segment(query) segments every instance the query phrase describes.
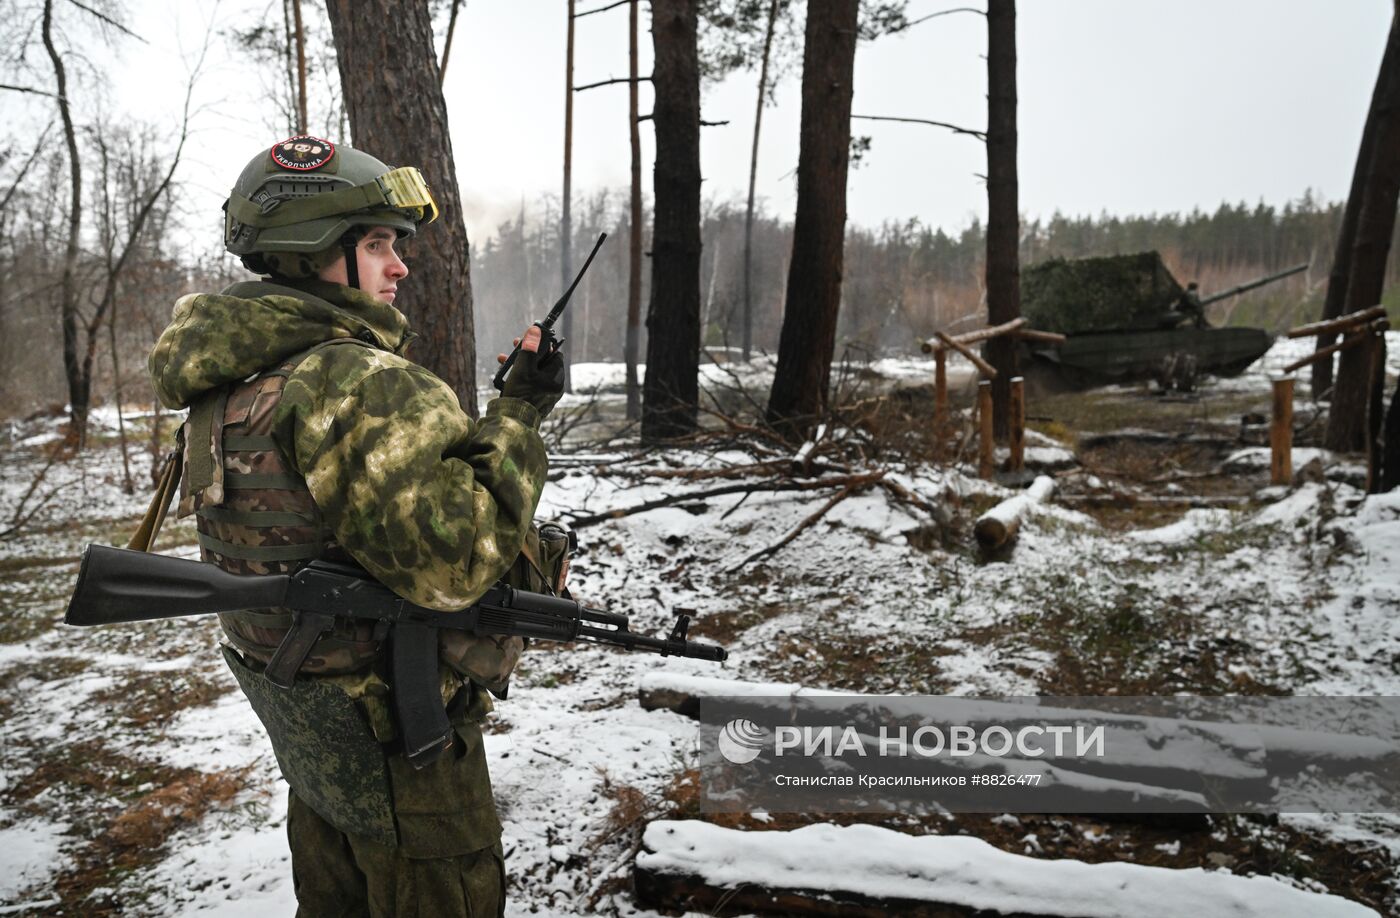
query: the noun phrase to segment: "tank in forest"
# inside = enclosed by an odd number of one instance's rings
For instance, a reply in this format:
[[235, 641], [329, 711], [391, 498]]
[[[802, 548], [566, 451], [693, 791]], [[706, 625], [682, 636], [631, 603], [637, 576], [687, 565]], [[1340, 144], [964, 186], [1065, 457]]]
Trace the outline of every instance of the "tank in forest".
[[1191, 389], [1198, 374], [1229, 376], [1240, 374], [1270, 348], [1273, 335], [1261, 328], [1209, 326], [1203, 309], [1214, 302], [1269, 284], [1306, 269], [1306, 263], [1205, 297], [1199, 295], [1193, 282], [1184, 289], [1167, 268], [1157, 251], [1071, 260], [1052, 259], [1027, 268], [1022, 274], [1022, 313], [1032, 329], [1060, 333], [1068, 338], [1062, 345], [1027, 341], [1030, 360], [1026, 370], [1034, 379], [1060, 387], [1078, 388], [1156, 378], [1165, 388]]

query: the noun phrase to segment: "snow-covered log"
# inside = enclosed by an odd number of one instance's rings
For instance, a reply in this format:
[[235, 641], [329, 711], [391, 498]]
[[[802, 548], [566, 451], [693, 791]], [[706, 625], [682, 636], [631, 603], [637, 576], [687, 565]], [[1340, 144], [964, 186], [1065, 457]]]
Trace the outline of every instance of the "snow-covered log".
[[1304, 915], [1314, 918], [1379, 918], [1372, 909], [1341, 897], [1305, 891], [1268, 877], [1241, 877], [1220, 871], [1163, 868], [1124, 863], [1090, 864], [1070, 859], [1041, 859], [1005, 852], [977, 838], [961, 836], [914, 836], [877, 826], [817, 824], [788, 831], [739, 831], [697, 821], [658, 821], [648, 825], [634, 866], [638, 899], [648, 907], [711, 911], [722, 904], [728, 911], [820, 915], [1009, 915], [1063, 918], [1200, 918], [1211, 914], [1245, 918]]
[[1003, 501], [982, 515], [975, 523], [974, 533], [979, 546], [984, 550], [993, 550], [1001, 547], [1014, 538], [1023, 517], [1034, 505], [1046, 501], [1054, 491], [1055, 483], [1051, 477], [1042, 475], [1037, 477], [1033, 483], [1023, 492]]
[[[939, 722], [995, 723], [1013, 730], [1025, 725], [1054, 721], [1104, 727], [1111, 758], [1046, 762], [1014, 757], [993, 759], [975, 756], [959, 761], [912, 758], [904, 765], [911, 769], [947, 770], [960, 768], [1016, 774], [1041, 774], [1036, 788], [1073, 803], [1081, 811], [1116, 812], [1196, 812], [1210, 809], [1201, 795], [1206, 789], [1217, 802], [1297, 804], [1302, 798], [1286, 787], [1272, 798], [1275, 778], [1298, 774], [1312, 765], [1371, 771], [1395, 760], [1398, 748], [1389, 737], [1325, 731], [1321, 722], [1318, 728], [1169, 717], [972, 698], [941, 698], [934, 709], [928, 699], [902, 696], [869, 696], [776, 682], [748, 682], [654, 671], [641, 677], [638, 696], [645, 709], [666, 709], [697, 719], [704, 699], [723, 699], [727, 717], [752, 704], [754, 719], [771, 722], [775, 705], [796, 724], [811, 716], [830, 724], [833, 716], [862, 730], [877, 723], [929, 722], [930, 711], [937, 710]], [[849, 698], [850, 711], [842, 714], [843, 699]], [[1210, 717], [1209, 708], [1197, 717]]]

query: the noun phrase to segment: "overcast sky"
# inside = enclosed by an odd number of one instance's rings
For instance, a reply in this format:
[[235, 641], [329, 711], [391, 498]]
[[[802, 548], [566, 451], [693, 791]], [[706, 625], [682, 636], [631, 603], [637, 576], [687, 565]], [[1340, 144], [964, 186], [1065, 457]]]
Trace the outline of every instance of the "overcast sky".
[[[1021, 209], [1028, 216], [1109, 212], [1120, 214], [1215, 208], [1222, 200], [1283, 204], [1310, 188], [1329, 200], [1345, 196], [1391, 13], [1386, 0], [1025, 0], [1018, 10]], [[474, 241], [561, 184], [565, 0], [467, 0], [457, 30], [445, 91], [469, 230]], [[849, 220], [864, 225], [913, 218], [954, 231], [985, 212], [984, 149], [975, 139], [920, 125], [857, 122], [855, 132], [872, 136], [872, 148], [849, 182]], [[985, 20], [958, 13], [858, 47], [853, 112], [943, 120], [981, 129], [985, 123]], [[119, 39], [109, 49], [93, 41], [82, 50], [110, 73], [115, 105], [132, 116], [176, 125], [185, 68], [210, 20], [225, 28], [268, 15], [268, 0], [134, 0], [128, 20], [151, 44]], [[273, 142], [255, 105], [261, 82], [218, 44], [196, 94], [203, 105], [185, 179], [199, 189], [192, 205], [218, 226], [217, 207], [244, 161]], [[757, 77], [741, 72], [704, 92], [702, 117], [730, 124], [703, 130], [702, 164], [706, 197], [741, 201], [745, 192]], [[576, 95], [573, 185], [577, 191], [627, 184], [626, 87], [620, 84]], [[791, 217], [801, 100], [795, 67], [765, 115], [758, 190], [772, 212]], [[627, 11], [624, 6], [577, 22], [576, 83], [627, 75]], [[35, 116], [35, 98], [0, 92], [0, 116], [13, 127]], [[960, 4], [948, 0], [910, 0], [910, 18]], [[647, 5], [643, 3], [642, 74], [651, 70]], [[644, 182], [650, 192], [651, 131], [643, 124]], [[608, 0], [579, 0], [580, 11], [604, 5]], [[641, 110], [650, 111], [650, 87], [643, 84]]]

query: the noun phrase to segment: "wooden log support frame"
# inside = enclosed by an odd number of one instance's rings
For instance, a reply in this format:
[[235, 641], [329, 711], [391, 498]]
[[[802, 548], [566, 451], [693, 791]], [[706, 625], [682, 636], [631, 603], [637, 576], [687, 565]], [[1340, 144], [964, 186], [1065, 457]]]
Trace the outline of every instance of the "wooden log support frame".
[[947, 349], [938, 348], [934, 350], [935, 372], [935, 399], [934, 412], [935, 458], [941, 461], [944, 456], [949, 429], [949, 408], [947, 388]]
[[1018, 376], [1010, 379], [1010, 387], [1009, 464], [1009, 469], [1014, 472], [1024, 470], [1025, 426], [1025, 412], [1024, 379]]
[[[995, 379], [996, 370], [967, 346], [1011, 334], [1022, 340], [1063, 345], [1066, 336], [1025, 328], [1025, 318], [1018, 319], [955, 336], [939, 330], [933, 337], [921, 342], [921, 350], [934, 356], [935, 367], [934, 426], [936, 458], [944, 458], [949, 427], [949, 405], [947, 387], [947, 351], [953, 350], [965, 357], [978, 369], [983, 382]], [[1018, 471], [1024, 468], [1024, 429], [1025, 407], [1023, 377], [1012, 378], [1010, 450], [1010, 470]], [[994, 445], [990, 444], [991, 431], [994, 427], [990, 408], [983, 412], [981, 388], [979, 384], [978, 416], [979, 420], [979, 438], [987, 440], [989, 445], [982, 448], [978, 474], [984, 478], [991, 478], [994, 471], [986, 471], [987, 455], [994, 455]]]
[[[1342, 334], [1342, 340], [1331, 346], [1317, 350], [1285, 366], [1282, 377], [1274, 380], [1271, 432], [1271, 482], [1276, 485], [1291, 483], [1292, 415], [1293, 373], [1323, 359], [1329, 360], [1338, 352], [1363, 345], [1369, 349], [1370, 376], [1367, 403], [1367, 492], [1372, 492], [1378, 485], [1378, 470], [1381, 452], [1378, 441], [1383, 403], [1385, 348], [1385, 333], [1390, 327], [1385, 307], [1378, 305], [1334, 319], [1312, 323], [1291, 329], [1285, 336], [1291, 339], [1328, 334]], [[1287, 390], [1287, 398], [1281, 394], [1285, 381]]]
[[1270, 431], [1271, 459], [1271, 485], [1289, 485], [1292, 480], [1293, 397], [1296, 378], [1293, 373], [1273, 378], [1272, 417]]
[[993, 410], [992, 383], [990, 379], [979, 381], [978, 392], [977, 413], [979, 425], [979, 477], [985, 480], [993, 479], [995, 472], [995, 445], [993, 431]]

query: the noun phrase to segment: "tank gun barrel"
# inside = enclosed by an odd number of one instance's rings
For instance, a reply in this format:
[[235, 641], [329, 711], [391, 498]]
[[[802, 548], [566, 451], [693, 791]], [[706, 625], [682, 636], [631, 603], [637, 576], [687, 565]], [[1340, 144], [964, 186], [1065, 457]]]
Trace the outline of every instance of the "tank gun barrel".
[[1200, 302], [1204, 306], [1254, 289], [1269, 284], [1305, 270], [1309, 267], [1309, 263], [1304, 263], [1272, 274], [1202, 298]]

